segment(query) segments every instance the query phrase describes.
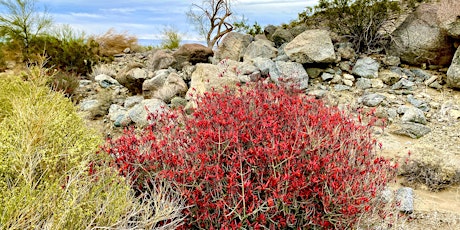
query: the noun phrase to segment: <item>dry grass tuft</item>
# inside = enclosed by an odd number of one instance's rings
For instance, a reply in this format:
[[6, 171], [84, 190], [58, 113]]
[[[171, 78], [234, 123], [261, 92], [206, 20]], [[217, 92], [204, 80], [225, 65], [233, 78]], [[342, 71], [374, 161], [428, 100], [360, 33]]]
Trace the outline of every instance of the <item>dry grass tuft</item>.
[[99, 46], [99, 50], [101, 55], [106, 56], [112, 56], [119, 53], [122, 53], [124, 49], [129, 48], [132, 50], [135, 50], [139, 48], [138, 40], [135, 36], [129, 35], [125, 32], [126, 33], [118, 33], [113, 29], [109, 29], [105, 34], [98, 36], [93, 36], [88, 40], [94, 40]]

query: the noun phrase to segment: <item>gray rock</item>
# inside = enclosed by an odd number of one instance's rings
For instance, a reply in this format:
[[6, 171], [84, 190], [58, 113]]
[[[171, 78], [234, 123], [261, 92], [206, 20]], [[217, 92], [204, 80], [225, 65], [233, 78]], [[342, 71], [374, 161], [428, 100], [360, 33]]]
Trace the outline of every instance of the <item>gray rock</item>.
[[389, 50], [389, 54], [395, 56], [399, 56], [402, 61], [414, 65], [420, 65], [424, 63], [428, 63], [438, 65], [447, 65], [450, 61], [454, 52], [452, 48], [452, 44], [445, 30], [440, 27], [437, 13], [439, 5], [434, 4], [421, 4], [416, 10], [415, 12], [408, 16], [405, 20], [392, 34], [392, 43]]
[[300, 63], [291, 62], [287, 62], [277, 61], [275, 64], [275, 69], [270, 69], [270, 79], [278, 84], [281, 81], [286, 83], [290, 85], [294, 85], [301, 90], [308, 89], [308, 84], [309, 78], [307, 73], [303, 67]]
[[423, 111], [417, 108], [413, 107], [409, 107], [404, 111], [404, 115], [401, 117], [401, 121], [406, 122], [413, 122], [421, 124], [427, 124], [427, 120], [426, 119]]
[[264, 30], [264, 34], [267, 39], [271, 41], [273, 41], [272, 39], [272, 35], [273, 35], [277, 28], [277, 27], [273, 25], [269, 25], [265, 27]]
[[394, 90], [405, 89], [412, 90], [415, 85], [415, 83], [404, 78], [402, 78], [396, 83], [391, 86], [391, 89]]
[[148, 67], [154, 70], [166, 69], [176, 63], [176, 60], [170, 52], [164, 50], [160, 50], [151, 55], [149, 55], [149, 59], [146, 62]]
[[135, 94], [139, 94], [142, 93], [142, 85], [144, 81], [152, 76], [153, 76], [153, 72], [151, 72], [146, 69], [137, 67], [133, 68], [131, 66], [127, 66], [124, 70], [120, 72], [116, 79], [119, 83], [127, 88], [131, 92]]
[[211, 57], [215, 54], [211, 48], [204, 46], [200, 44], [185, 44], [181, 46], [180, 46], [178, 50], [176, 50], [173, 54], [173, 56], [177, 62], [174, 66], [177, 70], [181, 70], [186, 65], [190, 64], [194, 65], [198, 63], [208, 63], [209, 61], [209, 57]]
[[372, 87], [372, 81], [370, 79], [366, 78], [359, 78], [356, 82], [356, 87], [362, 90], [368, 89]]
[[275, 69], [275, 62], [267, 58], [256, 58], [252, 60], [253, 64], [259, 69], [261, 74], [265, 77], [269, 75], [271, 69]]
[[159, 114], [167, 111], [168, 109], [166, 103], [159, 99], [147, 99], [142, 101], [127, 111], [127, 114], [130, 120], [135, 123], [138, 127], [144, 127], [153, 122], [154, 121], [148, 121], [147, 117], [148, 115], [147, 109], [150, 113], [155, 114]]
[[284, 49], [289, 58], [294, 61], [302, 64], [307, 63], [331, 63], [335, 62], [336, 57], [333, 44], [328, 32], [329, 31], [323, 30], [308, 30], [295, 37], [292, 41], [288, 43]]
[[401, 79], [401, 73], [399, 73], [389, 70], [383, 70], [379, 72], [379, 78], [387, 85], [391, 86], [393, 85]]
[[136, 96], [131, 96], [126, 98], [124, 102], [124, 108], [130, 108], [139, 103], [143, 100], [144, 100], [144, 97], [139, 95], [134, 95]]
[[281, 27], [278, 27], [274, 33], [272, 34], [271, 41], [273, 41], [276, 47], [280, 47], [283, 44], [292, 41], [294, 38], [290, 31]]
[[321, 76], [321, 79], [324, 81], [329, 81], [333, 79], [334, 77], [334, 75], [329, 73], [324, 72]]
[[373, 94], [369, 94], [365, 95], [364, 96], [360, 98], [361, 102], [366, 106], [370, 107], [374, 107], [377, 106], [385, 100], [387, 98], [383, 95], [374, 93]]
[[273, 43], [267, 40], [259, 40], [253, 42], [247, 47], [245, 52], [243, 58], [244, 61], [248, 61], [253, 59], [257, 57], [272, 59], [276, 57], [277, 57], [278, 50], [275, 48]]
[[428, 112], [430, 109], [430, 108], [427, 102], [417, 99], [411, 95], [408, 95], [407, 99], [409, 103], [416, 107], [424, 112]]
[[118, 86], [120, 85], [118, 81], [111, 77], [105, 74], [98, 74], [94, 79], [95, 81], [99, 83], [99, 85], [103, 88], [109, 88], [111, 86]]
[[87, 99], [80, 102], [80, 109], [83, 111], [90, 111], [98, 107], [99, 106], [99, 102], [100, 101], [96, 100]]
[[186, 93], [188, 89], [187, 85], [180, 75], [172, 71], [167, 77], [163, 77], [166, 76], [161, 74], [158, 76], [156, 76], [151, 79], [147, 80], [143, 83], [143, 92], [144, 98], [157, 98], [164, 101], [168, 103], [174, 96], [180, 96]]
[[321, 74], [323, 71], [322, 69], [313, 67], [311, 68], [307, 68], [306, 70], [310, 78], [318, 78]]
[[334, 46], [336, 46], [337, 53], [341, 58], [343, 60], [349, 60], [354, 58], [356, 54], [355, 49], [354, 51], [353, 46], [351, 43], [347, 42], [345, 43], [338, 43]]
[[80, 80], [79, 83], [79, 87], [82, 88], [91, 84], [93, 82], [90, 80]]
[[[458, 18], [454, 21], [448, 24], [446, 29], [449, 36], [455, 39], [460, 39], [460, 18], [456, 17]], [[457, 6], [457, 10], [460, 7], [460, 6]]]
[[382, 61], [384, 62], [382, 63], [388, 66], [399, 66], [401, 63], [401, 61], [399, 57], [395, 56], [387, 55], [389, 56], [385, 56], [385, 57]]
[[319, 90], [312, 90], [307, 93], [307, 95], [312, 96], [313, 96], [317, 99], [320, 99], [324, 97], [328, 92], [327, 90], [317, 89]]
[[[123, 120], [127, 113], [127, 111], [124, 107], [117, 104], [112, 104], [109, 108], [108, 117], [112, 122], [119, 121]], [[115, 126], [119, 127], [121, 124], [119, 123]]]
[[363, 78], [376, 78], [378, 77], [379, 63], [375, 60], [369, 57], [365, 57], [365, 58], [358, 59], [353, 68], [352, 73]]
[[235, 72], [228, 69], [228, 66], [222, 65], [215, 65], [202, 63], [196, 64], [196, 69], [192, 75], [189, 89], [186, 94], [186, 99], [193, 99], [196, 95], [200, 95], [213, 89], [220, 90], [225, 86], [230, 87], [234, 87], [240, 82]]
[[453, 88], [460, 89], [460, 46], [455, 53], [454, 58], [453, 56], [452, 62], [447, 72], [447, 84], [448, 86]]
[[431, 78], [431, 75], [425, 71], [420, 69], [411, 69], [411, 73], [412, 72], [414, 73], [416, 78], [416, 82], [423, 82]]
[[414, 196], [413, 189], [409, 187], [402, 187], [404, 188], [399, 188], [396, 192], [396, 201], [398, 205], [398, 210], [402, 212], [407, 214], [411, 214], [414, 210]]
[[230, 32], [223, 38], [219, 46], [218, 45], [218, 50], [215, 55], [216, 61], [220, 61], [226, 59], [238, 61], [242, 60], [244, 54], [248, 46], [252, 40], [251, 35], [234, 32]]
[[351, 87], [346, 85], [338, 84], [336, 85], [334, 85], [334, 90], [338, 92], [343, 91], [350, 91], [351, 89]]
[[395, 130], [391, 132], [394, 134], [406, 136], [416, 139], [421, 137], [431, 132], [431, 129], [427, 126], [422, 124], [411, 122], [403, 122], [398, 124], [394, 124], [395, 128], [392, 128]]

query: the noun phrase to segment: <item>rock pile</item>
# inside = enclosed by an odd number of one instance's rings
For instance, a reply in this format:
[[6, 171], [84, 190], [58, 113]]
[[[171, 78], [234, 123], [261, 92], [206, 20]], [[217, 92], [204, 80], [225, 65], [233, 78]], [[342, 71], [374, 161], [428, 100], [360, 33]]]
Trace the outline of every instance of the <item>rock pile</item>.
[[[347, 105], [353, 109], [360, 108], [376, 108], [378, 116], [385, 118], [390, 122], [390, 130], [396, 134], [418, 139], [430, 132], [429, 122], [458, 119], [460, 102], [456, 102], [450, 106], [446, 106], [443, 101], [430, 97], [426, 90], [437, 91], [460, 88], [460, 49], [454, 54], [454, 45], [458, 38], [458, 20], [448, 25], [452, 28], [447, 32], [429, 18], [434, 15], [422, 13], [436, 6], [423, 4], [393, 32], [396, 41], [388, 55], [366, 55], [356, 53], [349, 42], [333, 42], [328, 30], [299, 28], [293, 31], [274, 26], [265, 27], [265, 36], [252, 37], [248, 35], [232, 32], [224, 38], [215, 52], [209, 48], [196, 44], [185, 44], [175, 51], [165, 50], [154, 50], [142, 53], [131, 53], [117, 55], [114, 62], [103, 67], [107, 71], [95, 71], [94, 82], [82, 81], [79, 91], [82, 95], [81, 110], [89, 111], [105, 102], [110, 104], [105, 106], [108, 119], [116, 126], [126, 126], [132, 124], [143, 127], [147, 124], [145, 107], [151, 112], [168, 110], [168, 108], [184, 105], [188, 108], [194, 107], [189, 101], [193, 96], [210, 90], [225, 87], [231, 87], [253, 81], [262, 80], [292, 84], [296, 86], [307, 94], [319, 98], [323, 98], [333, 104], [341, 106]], [[100, 91], [108, 91], [110, 95], [109, 100], [98, 97]], [[434, 37], [420, 36], [420, 32]]]

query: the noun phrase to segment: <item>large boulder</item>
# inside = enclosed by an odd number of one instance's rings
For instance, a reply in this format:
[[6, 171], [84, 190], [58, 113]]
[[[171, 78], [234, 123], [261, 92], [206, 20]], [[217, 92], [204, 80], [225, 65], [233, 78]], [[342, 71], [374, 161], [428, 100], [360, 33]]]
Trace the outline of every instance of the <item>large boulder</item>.
[[176, 63], [176, 60], [170, 51], [163, 50], [159, 50], [152, 55], [150, 56], [149, 54], [149, 58], [146, 62], [147, 66], [148, 67], [153, 70], [167, 69], [171, 66]]
[[264, 28], [264, 34], [265, 36], [268, 40], [273, 41], [272, 38], [273, 35], [277, 29], [277, 27], [273, 25], [269, 25]]
[[447, 72], [447, 83], [449, 87], [460, 89], [460, 47], [459, 47], [456, 52], [452, 60], [452, 62]]
[[267, 40], [260, 40], [253, 42], [248, 46], [244, 55], [244, 61], [248, 61], [258, 57], [265, 58], [273, 59], [277, 56], [278, 50], [275, 48], [273, 43]]
[[236, 32], [230, 32], [223, 38], [219, 46], [215, 56], [216, 61], [227, 59], [238, 61], [241, 61], [248, 45], [250, 44], [252, 40], [251, 36], [247, 34], [243, 34]]
[[145, 98], [157, 98], [162, 100], [168, 103], [174, 96], [178, 95], [182, 95], [186, 93], [188, 89], [187, 85], [183, 79], [175, 72], [162, 72], [151, 79], [147, 80], [143, 83], [143, 94]]
[[128, 89], [128, 90], [134, 94], [141, 94], [142, 92], [142, 85], [145, 80], [150, 78], [153, 77], [153, 72], [148, 71], [148, 70], [137, 65], [130, 65], [126, 67], [116, 76], [116, 80], [122, 85]]
[[292, 60], [299, 63], [332, 63], [336, 60], [336, 56], [334, 51], [334, 47], [331, 39], [329, 35], [328, 31], [315, 29], [316, 30], [308, 30], [302, 33], [296, 37], [290, 42], [285, 46], [284, 50], [287, 56]]
[[[127, 119], [133, 122], [138, 126], [136, 127], [144, 127], [153, 122], [148, 120], [148, 113], [156, 114], [160, 114], [165, 112], [169, 109], [168, 108], [166, 103], [159, 99], [146, 99], [137, 104], [133, 107], [127, 111]], [[126, 121], [125, 121], [121, 123], [130, 123]]]
[[293, 40], [294, 38], [290, 31], [281, 27], [278, 27], [271, 37], [271, 41], [273, 41], [276, 47], [280, 47], [282, 44], [287, 43]]
[[438, 22], [438, 12], [439, 6], [435, 4], [421, 4], [414, 13], [408, 16], [405, 20], [392, 34], [393, 41], [390, 47], [389, 53], [394, 56], [399, 56], [403, 62], [414, 65], [419, 65], [426, 63], [437, 65], [447, 65], [449, 64], [454, 52], [453, 43], [444, 29], [442, 29]]
[[183, 44], [178, 50], [173, 53], [173, 56], [177, 62], [178, 63], [174, 66], [177, 70], [181, 70], [185, 65], [191, 64], [193, 65], [199, 63], [208, 63], [209, 61], [209, 57], [212, 57], [215, 53], [209, 48], [200, 44]]
[[233, 69], [228, 69], [228, 66], [222, 65], [216, 65], [200, 63], [196, 65], [196, 70], [192, 73], [190, 87], [186, 94], [186, 99], [192, 99], [196, 95], [200, 95], [213, 89], [217, 90], [221, 89], [225, 86], [230, 87], [236, 86], [240, 82], [236, 74], [231, 70]]
[[270, 79], [278, 84], [281, 82], [292, 85], [301, 90], [307, 89], [308, 87], [309, 78], [307, 73], [305, 69], [303, 68], [302, 64], [293, 62], [276, 61], [270, 70]]

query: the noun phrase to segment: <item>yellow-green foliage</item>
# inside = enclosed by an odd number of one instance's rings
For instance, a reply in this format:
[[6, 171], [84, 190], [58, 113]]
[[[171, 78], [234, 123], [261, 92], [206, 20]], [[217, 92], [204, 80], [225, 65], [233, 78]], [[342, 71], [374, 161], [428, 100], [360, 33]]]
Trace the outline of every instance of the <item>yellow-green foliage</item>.
[[[151, 219], [155, 211], [151, 210], [151, 201], [140, 202], [133, 194], [125, 180], [104, 163], [105, 159], [96, 153], [102, 138], [94, 132], [85, 128], [82, 120], [77, 116], [72, 103], [60, 93], [52, 92], [49, 88], [26, 82], [19, 78], [0, 76], [0, 229], [85, 229], [97, 227], [127, 228], [128, 218], [135, 218], [144, 220], [143, 226], [153, 226], [156, 222]], [[89, 166], [91, 162], [102, 162], [95, 167], [96, 172], [90, 175]], [[180, 209], [176, 209], [176, 215], [180, 213]]]

